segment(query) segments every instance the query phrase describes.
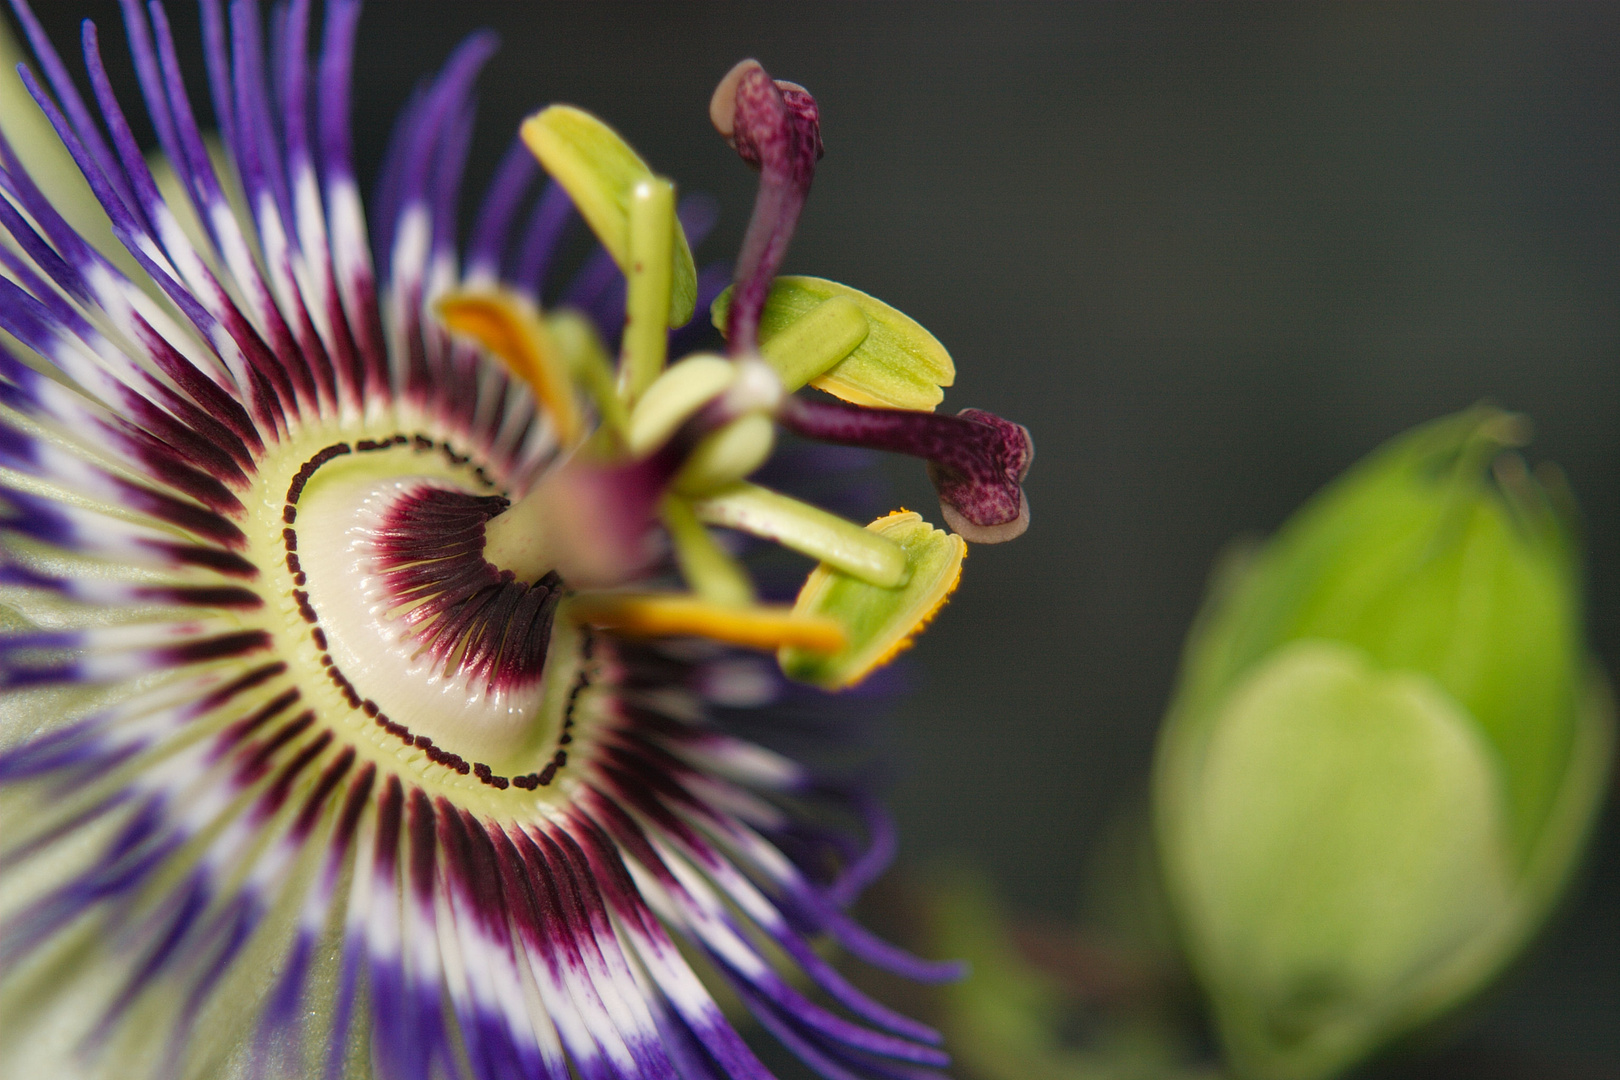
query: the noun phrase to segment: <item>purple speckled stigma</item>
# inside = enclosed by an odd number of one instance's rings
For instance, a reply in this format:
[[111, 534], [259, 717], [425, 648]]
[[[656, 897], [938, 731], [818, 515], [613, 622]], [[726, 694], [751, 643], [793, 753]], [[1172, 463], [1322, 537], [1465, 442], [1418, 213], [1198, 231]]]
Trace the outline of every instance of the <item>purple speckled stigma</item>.
[[[13, 340], [0, 350], [0, 595], [8, 614], [0, 654], [0, 1075], [177, 1076], [762, 1080], [770, 1075], [713, 996], [724, 986], [769, 1033], [826, 1077], [932, 1077], [948, 1063], [937, 1033], [869, 998], [822, 957], [821, 942], [911, 979], [951, 979], [959, 969], [909, 956], [862, 930], [843, 910], [894, 852], [888, 819], [864, 787], [815, 762], [835, 731], [803, 723], [824, 704], [818, 692], [786, 685], [772, 662], [718, 647], [631, 642], [578, 627], [564, 656], [554, 618], [567, 582], [513, 579], [482, 558], [484, 523], [556, 471], [557, 437], [524, 384], [434, 318], [433, 300], [452, 287], [493, 282], [538, 302], [574, 209], [516, 147], [497, 174], [464, 251], [456, 229], [476, 75], [494, 46], [487, 34], [463, 42], [404, 113], [368, 219], [354, 177], [348, 112], [359, 3], [327, 0], [313, 57], [311, 4], [201, 1], [208, 95], [223, 166], [188, 95], [163, 4], [123, 0], [124, 29], [163, 165], [136, 143], [88, 22], [82, 37], [89, 101], [24, 0], [11, 0], [38, 62], [22, 76], [112, 225], [117, 258], [79, 234], [27, 171], [28, 146], [0, 148], [0, 326]], [[416, 730], [378, 705], [388, 676], [339, 663], [310, 553], [320, 491], [358, 478], [398, 479], [404, 492], [359, 539], [386, 593], [378, 606], [430, 668], [504, 693], [533, 688], [560, 672], [550, 727], [507, 761]], [[788, 84], [754, 85], [739, 146], [767, 180], [738, 273], [767, 288], [810, 182], [806, 156], [820, 153], [812, 98]], [[622, 320], [623, 279], [601, 253], [547, 299], [574, 297], [611, 343]], [[1013, 485], [1027, 463], [998, 426], [979, 424]], [[792, 136], [786, 153], [749, 135], [753, 107]], [[688, 197], [680, 217], [694, 239], [713, 223], [713, 204]], [[937, 457], [972, 486], [986, 483], [977, 454]], [[700, 309], [724, 282], [712, 268], [701, 275]], [[793, 757], [763, 745], [775, 733], [799, 744]], [[825, 423], [799, 418], [804, 431], [843, 442]], [[660, 492], [675, 465], [654, 461]]]

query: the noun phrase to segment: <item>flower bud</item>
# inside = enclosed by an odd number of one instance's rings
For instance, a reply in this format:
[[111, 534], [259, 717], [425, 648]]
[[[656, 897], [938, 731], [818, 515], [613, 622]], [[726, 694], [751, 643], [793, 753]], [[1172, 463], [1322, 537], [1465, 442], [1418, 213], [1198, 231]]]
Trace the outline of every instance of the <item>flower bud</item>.
[[1228, 560], [1188, 640], [1179, 684], [1157, 751], [1154, 804], [1165, 877], [1191, 961], [1208, 992], [1230, 1063], [1240, 1076], [1296, 1080], [1332, 1076], [1472, 994], [1511, 959], [1539, 925], [1569, 874], [1603, 791], [1612, 735], [1612, 703], [1582, 639], [1578, 556], [1569, 524], [1509, 448], [1523, 441], [1523, 421], [1494, 409], [1479, 407], [1416, 429], [1381, 448], [1316, 497], [1259, 550]]

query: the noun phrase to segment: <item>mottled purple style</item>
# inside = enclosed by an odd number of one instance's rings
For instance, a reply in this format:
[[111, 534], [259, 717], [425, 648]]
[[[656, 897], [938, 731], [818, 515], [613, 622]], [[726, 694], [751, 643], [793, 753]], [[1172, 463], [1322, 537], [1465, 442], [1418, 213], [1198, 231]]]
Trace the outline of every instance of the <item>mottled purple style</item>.
[[[348, 111], [358, 3], [327, 0], [314, 58], [309, 0], [275, 4], [266, 27], [254, 0], [201, 0], [208, 92], [229, 166], [211, 159], [161, 3], [122, 5], [140, 96], [201, 236], [183, 230], [112, 91], [95, 26], [83, 30], [89, 102], [23, 0], [13, 2], [42, 72], [23, 76], [147, 281], [132, 281], [66, 222], [0, 138], [0, 325], [18, 344], [0, 350], [0, 521], [0, 585], [33, 622], [0, 634], [0, 694], [7, 695], [0, 789], [25, 811], [0, 830], [0, 873], [31, 888], [0, 914], [0, 980], [83, 1027], [61, 1054], [106, 1077], [209, 1075], [236, 1063], [255, 1076], [347, 1076], [354, 1062], [385, 1080], [768, 1077], [709, 989], [726, 985], [772, 1035], [825, 1076], [929, 1077], [947, 1063], [936, 1032], [871, 1000], [823, 957], [821, 943], [909, 978], [951, 979], [958, 969], [908, 956], [860, 929], [843, 909], [893, 856], [893, 830], [862, 779], [815, 763], [857, 746], [868, 698], [829, 712], [816, 692], [786, 684], [771, 662], [712, 646], [632, 644], [583, 631], [558, 730], [530, 759], [491, 766], [387, 718], [368, 691], [368, 673], [338, 669], [300, 547], [319, 470], [356, 465], [417, 481], [369, 538], [386, 601], [433, 661], [497, 690], [532, 684], [543, 672], [562, 580], [519, 582], [482, 559], [483, 527], [507, 502], [558, 476], [555, 436], [524, 385], [432, 317], [436, 296], [463, 283], [499, 283], [539, 299], [572, 206], [515, 150], [497, 174], [464, 252], [457, 249], [457, 212], [475, 77], [493, 45], [483, 34], [461, 45], [406, 109], [369, 219], [355, 186]], [[819, 144], [810, 96], [767, 81], [742, 108], [739, 147], [774, 188], [750, 229], [740, 272], [752, 291], [767, 288], [802, 202]], [[640, 536], [688, 443], [586, 484]], [[117, 978], [94, 1006], [45, 993], [72, 984], [63, 954], [111, 965]], [[621, 320], [622, 281], [590, 271], [571, 290], [603, 326]], [[694, 236], [713, 223], [712, 203], [686, 200], [681, 219]], [[704, 307], [721, 282], [704, 273]]]

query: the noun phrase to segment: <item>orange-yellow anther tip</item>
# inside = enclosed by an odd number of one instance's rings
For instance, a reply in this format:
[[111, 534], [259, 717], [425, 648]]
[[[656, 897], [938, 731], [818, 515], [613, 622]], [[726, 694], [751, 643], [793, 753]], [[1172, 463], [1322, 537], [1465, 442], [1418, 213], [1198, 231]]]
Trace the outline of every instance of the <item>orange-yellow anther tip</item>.
[[583, 421], [566, 364], [552, 341], [538, 310], [522, 296], [497, 288], [447, 292], [436, 304], [439, 318], [451, 332], [474, 339], [505, 363], [531, 389], [556, 426], [559, 441], [566, 446], [576, 443], [583, 433]]

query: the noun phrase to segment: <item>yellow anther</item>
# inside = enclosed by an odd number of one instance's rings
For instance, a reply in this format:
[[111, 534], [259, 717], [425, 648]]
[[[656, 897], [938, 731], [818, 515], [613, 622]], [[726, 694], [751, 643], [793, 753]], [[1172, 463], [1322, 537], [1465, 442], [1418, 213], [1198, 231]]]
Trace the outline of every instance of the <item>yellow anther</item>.
[[438, 300], [437, 311], [449, 330], [475, 339], [507, 364], [510, 370], [530, 386], [542, 407], [553, 419], [561, 445], [572, 446], [583, 436], [583, 419], [566, 362], [536, 308], [523, 297], [501, 288], [449, 292]]
[[759, 352], [778, 374], [787, 390], [795, 390], [823, 376], [857, 349], [870, 334], [870, 323], [858, 305], [845, 296], [834, 295], [761, 343]]
[[[553, 105], [527, 118], [520, 127], [521, 138], [551, 176], [567, 191], [578, 211], [627, 277], [633, 273], [631, 205], [638, 185], [655, 177], [647, 164], [614, 130], [592, 115], [569, 105]], [[683, 325], [692, 317], [697, 293], [697, 274], [687, 239], [676, 218], [669, 221], [673, 231], [667, 320], [671, 326]]]
[[837, 652], [846, 646], [845, 632], [835, 620], [815, 615], [802, 615], [789, 608], [769, 606], [739, 607], [717, 604], [687, 594], [596, 592], [575, 594], [568, 603], [568, 612], [575, 621], [614, 630], [629, 637], [697, 636], [742, 647], [769, 651], [788, 647], [817, 655]]
[[[775, 278], [759, 321], [760, 353], [778, 372], [789, 390], [808, 381], [811, 386], [857, 405], [931, 411], [943, 400], [943, 389], [955, 381], [954, 363], [944, 346], [921, 325], [893, 307], [851, 287], [820, 278], [786, 275]], [[733, 289], [729, 289], [714, 300], [710, 313], [715, 326], [725, 332]]]
[[899, 545], [905, 552], [909, 577], [904, 585], [882, 589], [822, 563], [809, 575], [793, 609], [801, 617], [821, 616], [836, 619], [848, 635], [849, 647], [832, 654], [816, 654], [789, 646], [779, 651], [778, 660], [785, 674], [832, 690], [854, 685], [905, 649], [941, 608], [959, 582], [966, 544], [960, 537], [934, 528], [916, 513], [900, 511], [872, 522], [867, 529]]

